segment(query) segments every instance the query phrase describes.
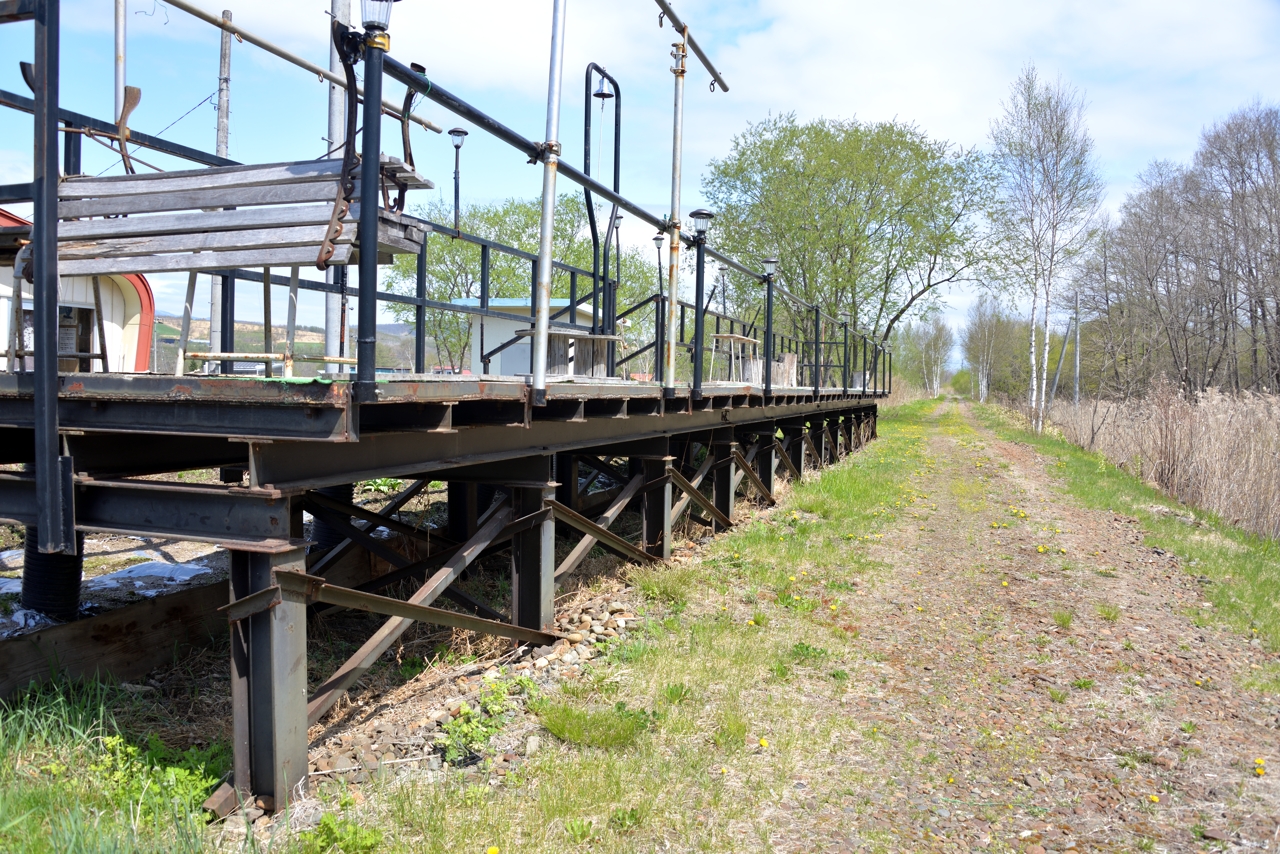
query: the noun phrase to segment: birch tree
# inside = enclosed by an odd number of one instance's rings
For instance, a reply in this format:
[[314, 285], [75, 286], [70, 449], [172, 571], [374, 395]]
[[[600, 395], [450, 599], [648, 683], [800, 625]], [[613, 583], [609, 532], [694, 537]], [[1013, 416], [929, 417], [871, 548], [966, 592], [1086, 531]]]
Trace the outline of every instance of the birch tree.
[[1044, 429], [1049, 355], [1048, 325], [1056, 288], [1089, 241], [1091, 223], [1101, 200], [1102, 186], [1094, 156], [1093, 143], [1085, 122], [1085, 104], [1081, 92], [1060, 80], [1053, 83], [1042, 81], [1034, 65], [1028, 65], [1011, 87], [1008, 100], [1002, 104], [1002, 116], [991, 124], [992, 157], [1001, 178], [993, 217], [1004, 251], [1004, 275], [1030, 296], [1030, 329], [1027, 348], [1030, 379], [1027, 398], [1033, 426], [1037, 431]]

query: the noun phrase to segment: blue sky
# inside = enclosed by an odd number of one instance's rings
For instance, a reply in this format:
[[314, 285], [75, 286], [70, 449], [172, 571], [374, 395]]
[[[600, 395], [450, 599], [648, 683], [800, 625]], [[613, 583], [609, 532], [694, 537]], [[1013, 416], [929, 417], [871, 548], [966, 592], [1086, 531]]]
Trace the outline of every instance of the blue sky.
[[[685, 122], [684, 213], [700, 205], [699, 179], [709, 159], [724, 154], [734, 133], [768, 114], [794, 110], [803, 120], [820, 116], [911, 120], [933, 136], [980, 147], [1011, 81], [1028, 61], [1080, 88], [1087, 96], [1089, 122], [1108, 187], [1107, 207], [1117, 209], [1138, 172], [1153, 159], [1187, 160], [1203, 128], [1252, 100], [1280, 101], [1280, 5], [1254, 0], [1204, 2], [1025, 2], [982, 0], [962, 4], [924, 0], [890, 3], [771, 0], [677, 0], [676, 6], [725, 75], [731, 91], [708, 93], [709, 78], [691, 56]], [[551, 0], [444, 3], [431, 0], [397, 2], [392, 22], [392, 55], [424, 64], [430, 77], [532, 139], [543, 135]], [[581, 164], [583, 67], [594, 59], [620, 79], [624, 93], [623, 191], [658, 213], [668, 205], [671, 161], [671, 29], [657, 27], [657, 7], [649, 0], [568, 0], [563, 142], [567, 161]], [[217, 89], [218, 31], [157, 0], [129, 0], [129, 83], [144, 90], [131, 126], [154, 134], [195, 108], [164, 134], [175, 141], [213, 150], [216, 118], [209, 96]], [[233, 48], [230, 157], [250, 163], [312, 158], [324, 152], [326, 88], [311, 76], [246, 44]], [[112, 111], [112, 0], [63, 0], [63, 105], [108, 120]], [[207, 10], [231, 6], [237, 23], [325, 66], [329, 0], [276, 0], [268, 4], [225, 0]], [[463, 151], [463, 195], [478, 202], [539, 193], [540, 171], [498, 141], [473, 132]], [[30, 169], [30, 118], [7, 111], [0, 123], [0, 183], [26, 180]], [[30, 24], [0, 27], [0, 88], [26, 93], [16, 62], [31, 57]], [[453, 152], [447, 138], [417, 129], [413, 138], [420, 171], [450, 193]], [[161, 310], [179, 310], [182, 284], [157, 276], [154, 282]], [[948, 318], [957, 324], [972, 295], [960, 289], [948, 296]], [[105, 152], [86, 142], [86, 167], [95, 172], [112, 166]], [[447, 129], [459, 121], [429, 103], [418, 110]], [[625, 241], [647, 244], [649, 227], [623, 223]], [[302, 306], [303, 322], [319, 322], [319, 300]], [[248, 293], [239, 303], [247, 319], [259, 310]], [[178, 167], [158, 156], [159, 167]]]

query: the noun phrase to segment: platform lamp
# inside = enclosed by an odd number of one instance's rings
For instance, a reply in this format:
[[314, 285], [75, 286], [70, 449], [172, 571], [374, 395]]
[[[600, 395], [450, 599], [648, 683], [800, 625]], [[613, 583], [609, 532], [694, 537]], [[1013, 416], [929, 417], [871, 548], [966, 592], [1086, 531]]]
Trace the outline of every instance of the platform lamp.
[[378, 229], [377, 189], [380, 185], [381, 124], [383, 95], [384, 57], [390, 46], [388, 30], [392, 6], [398, 0], [361, 0], [361, 17], [364, 27], [364, 88], [363, 119], [359, 232], [361, 247], [358, 264], [361, 293], [358, 310], [355, 398], [361, 401], [375, 400], [378, 255], [376, 250]]
[[455, 127], [448, 132], [450, 138], [455, 149], [454, 192], [454, 224], [455, 232], [460, 234], [460, 151], [469, 132], [462, 128]]
[[657, 271], [658, 292], [660, 296], [663, 287], [662, 264], [663, 247], [665, 242], [665, 233], [659, 230], [652, 239], [656, 248], [658, 254]]
[[779, 261], [772, 257], [763, 261], [762, 265], [765, 272], [764, 279], [766, 287], [765, 332], [764, 384], [766, 397], [772, 394], [772, 368], [774, 357], [773, 344], [774, 277]]
[[691, 212], [690, 216], [693, 222], [696, 248], [695, 305], [693, 367], [693, 378], [692, 399], [697, 400], [702, 399], [703, 359], [705, 324], [704, 320], [705, 274], [706, 259], [705, 255], [707, 231], [714, 214], [707, 209], [698, 209]]

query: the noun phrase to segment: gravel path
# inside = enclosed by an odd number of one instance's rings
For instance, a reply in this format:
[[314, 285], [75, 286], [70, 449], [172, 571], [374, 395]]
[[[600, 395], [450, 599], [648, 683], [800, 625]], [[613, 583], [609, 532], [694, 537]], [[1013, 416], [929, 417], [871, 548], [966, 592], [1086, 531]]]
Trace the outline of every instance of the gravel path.
[[[1146, 547], [1135, 519], [1081, 508], [1065, 493], [1053, 460], [1040, 457], [1029, 446], [1002, 441], [958, 406], [942, 406], [929, 419], [923, 436], [928, 463], [910, 479], [914, 497], [869, 553], [888, 568], [858, 599], [862, 636], [877, 672], [857, 678], [845, 698], [857, 720], [873, 722], [871, 746], [845, 756], [872, 782], [851, 794], [872, 808], [846, 843], [850, 850], [876, 838], [894, 849], [1069, 851], [1102, 850], [1277, 850], [1280, 846], [1280, 710], [1277, 700], [1239, 687], [1259, 668], [1278, 659], [1260, 644], [1218, 626], [1196, 624], [1187, 612], [1203, 607], [1202, 580], [1183, 570], [1174, 556]], [[943, 785], [907, 781], [913, 763], [930, 765], [946, 775]]]

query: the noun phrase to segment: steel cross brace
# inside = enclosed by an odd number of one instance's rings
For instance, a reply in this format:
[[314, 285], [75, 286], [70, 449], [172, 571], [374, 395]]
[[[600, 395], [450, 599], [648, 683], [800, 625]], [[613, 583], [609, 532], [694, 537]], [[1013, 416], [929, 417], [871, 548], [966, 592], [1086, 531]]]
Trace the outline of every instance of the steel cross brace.
[[601, 546], [623, 558], [638, 563], [657, 563], [659, 559], [641, 550], [620, 536], [593, 522], [553, 499], [546, 503], [551, 507], [556, 518], [583, 533], [596, 539]]

